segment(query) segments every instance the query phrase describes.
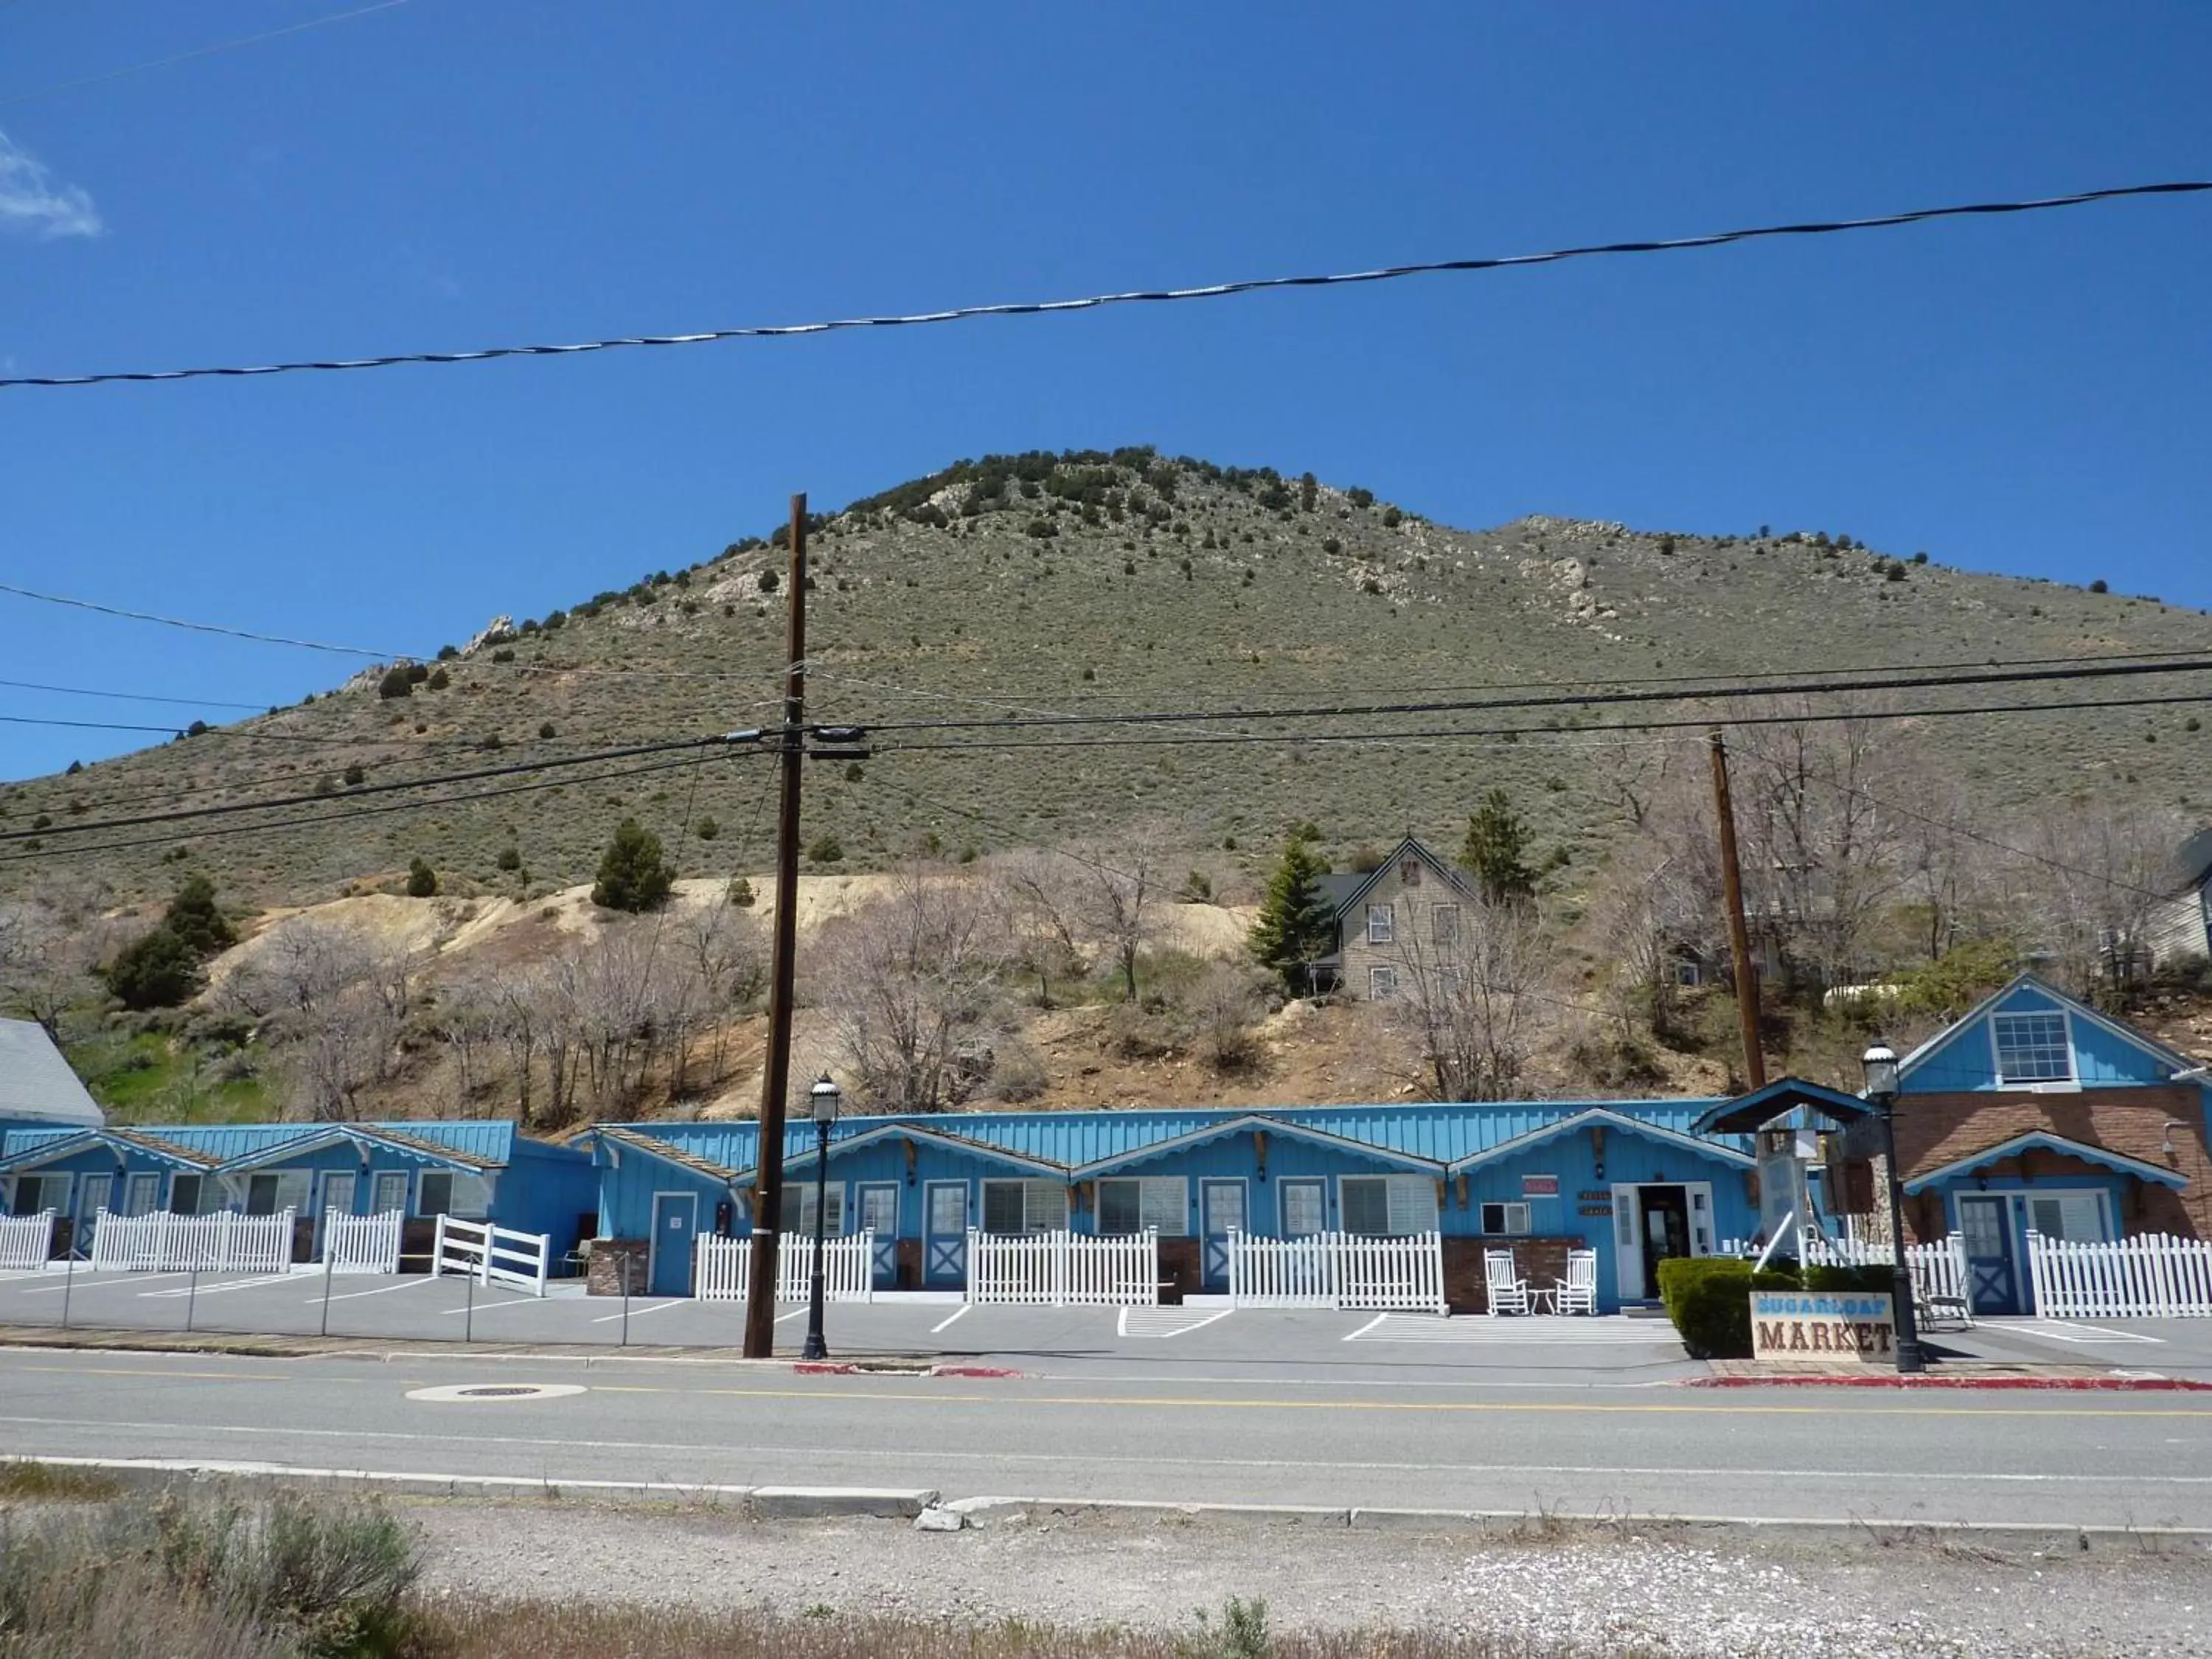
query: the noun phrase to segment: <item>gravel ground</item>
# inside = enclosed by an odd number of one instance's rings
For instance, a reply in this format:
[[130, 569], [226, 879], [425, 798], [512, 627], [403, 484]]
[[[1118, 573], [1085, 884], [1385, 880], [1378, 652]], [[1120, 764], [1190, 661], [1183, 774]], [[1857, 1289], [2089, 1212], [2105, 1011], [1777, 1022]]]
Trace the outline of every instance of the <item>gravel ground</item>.
[[2073, 1656], [2159, 1659], [2212, 1655], [2212, 1552], [2106, 1547], [2086, 1554], [1960, 1551], [1918, 1542], [1885, 1547], [1870, 1538], [1814, 1541], [1667, 1528], [1617, 1534], [1564, 1530], [1493, 1540], [1292, 1526], [1090, 1516], [1003, 1522], [954, 1534], [922, 1534], [893, 1522], [751, 1522], [715, 1513], [449, 1504], [416, 1509], [427, 1539], [432, 1591], [498, 1599], [563, 1599], [974, 1620], [1012, 1618], [1067, 1626], [1177, 1626], [1231, 1595], [1264, 1598], [1277, 1629], [1430, 1628], [1688, 1659], [1905, 1659]]

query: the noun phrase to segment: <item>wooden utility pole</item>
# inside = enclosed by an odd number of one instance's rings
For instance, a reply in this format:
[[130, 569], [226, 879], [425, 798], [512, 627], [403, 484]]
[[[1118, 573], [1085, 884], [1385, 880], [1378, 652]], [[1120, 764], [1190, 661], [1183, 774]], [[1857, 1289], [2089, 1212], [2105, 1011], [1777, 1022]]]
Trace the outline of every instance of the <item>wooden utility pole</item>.
[[1752, 958], [1743, 905], [1737, 843], [1723, 732], [1717, 726], [1708, 732], [1716, 804], [1721, 866], [1747, 1081], [1751, 1090], [1761, 1088], [1767, 1083], [1759, 1025], [1759, 991], [1757, 975]]
[[792, 496], [787, 584], [787, 669], [781, 741], [781, 780], [769, 1018], [752, 1211], [749, 1285], [743, 1348], [745, 1358], [767, 1358], [773, 1353], [787, 1098], [788, 1091], [795, 973], [795, 944], [804, 719], [806, 495], [803, 492]]

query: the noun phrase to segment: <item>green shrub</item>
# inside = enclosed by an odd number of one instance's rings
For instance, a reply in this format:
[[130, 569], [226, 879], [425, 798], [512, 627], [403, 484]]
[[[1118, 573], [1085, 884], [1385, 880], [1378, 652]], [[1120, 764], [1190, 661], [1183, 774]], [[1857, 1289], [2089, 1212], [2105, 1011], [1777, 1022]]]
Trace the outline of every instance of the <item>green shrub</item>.
[[719, 837], [720, 828], [719, 822], [710, 815], [702, 817], [695, 827], [694, 833], [701, 841], [712, 841]]
[[418, 855], [410, 861], [405, 891], [410, 897], [426, 898], [436, 896], [439, 890], [439, 881], [434, 871], [426, 860]]
[[1748, 1297], [1753, 1290], [1798, 1289], [1797, 1274], [1779, 1269], [1754, 1273], [1751, 1262], [1728, 1257], [1682, 1258], [1662, 1260], [1657, 1268], [1662, 1301], [1691, 1357], [1702, 1359], [1750, 1357], [1753, 1349]]
[[378, 693], [380, 699], [390, 700], [411, 696], [413, 682], [405, 666], [394, 666], [386, 672], [379, 682]]
[[199, 953], [165, 925], [157, 927], [121, 952], [101, 971], [108, 989], [132, 1012], [179, 1006], [197, 993], [200, 985]]
[[503, 872], [519, 871], [522, 866], [522, 858], [517, 847], [510, 846], [501, 849], [495, 859], [495, 867]]
[[538, 731], [538, 738], [543, 740], [551, 740], [556, 737], [556, 728], [551, 721], [541, 722]]
[[434, 691], [442, 690], [448, 688], [451, 683], [450, 672], [441, 665], [432, 672], [425, 683], [428, 689]]
[[1395, 505], [1386, 507], [1382, 516], [1382, 524], [1387, 528], [1396, 528], [1403, 520], [1403, 514]]
[[757, 583], [758, 590], [763, 592], [773, 592], [779, 587], [781, 578], [779, 573], [773, 568], [765, 568], [759, 574]]
[[365, 782], [365, 770], [362, 765], [357, 763], [348, 765], [343, 775], [344, 782], [349, 786], [358, 786]]
[[205, 875], [196, 875], [188, 878], [179, 888], [167, 908], [161, 926], [185, 944], [198, 957], [209, 957], [236, 943], [237, 934], [230, 923], [216, 906], [215, 885]]
[[2095, 579], [2089, 584], [2088, 592], [2096, 594], [2105, 594], [2109, 591], [2107, 582], [2103, 579]]
[[748, 878], [740, 876], [732, 879], [726, 889], [726, 901], [728, 905], [737, 908], [750, 908], [756, 901], [756, 893]]
[[809, 860], [817, 864], [835, 863], [842, 860], [843, 855], [841, 843], [835, 835], [824, 834], [815, 840], [806, 849]]
[[595, 905], [635, 913], [655, 908], [666, 899], [675, 878], [659, 837], [643, 828], [635, 817], [626, 817], [620, 823], [599, 867], [592, 897]]

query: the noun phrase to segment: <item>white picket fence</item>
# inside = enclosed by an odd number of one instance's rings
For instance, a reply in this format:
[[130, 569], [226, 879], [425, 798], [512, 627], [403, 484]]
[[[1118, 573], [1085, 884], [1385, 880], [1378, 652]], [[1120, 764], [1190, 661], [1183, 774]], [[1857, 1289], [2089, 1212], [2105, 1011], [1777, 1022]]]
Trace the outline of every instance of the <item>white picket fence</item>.
[[1395, 1237], [1376, 1237], [1333, 1232], [1282, 1241], [1232, 1231], [1226, 1241], [1231, 1301], [1239, 1307], [1317, 1307], [1352, 1310], [1446, 1311], [1441, 1234], [1434, 1232]]
[[41, 1268], [50, 1257], [56, 1212], [46, 1210], [31, 1215], [0, 1218], [0, 1270], [21, 1271]]
[[333, 1209], [326, 1212], [324, 1224], [322, 1260], [331, 1273], [398, 1273], [404, 1216], [398, 1210], [367, 1216], [349, 1215]]
[[433, 1273], [441, 1275], [451, 1273], [473, 1277], [480, 1283], [498, 1283], [544, 1297], [550, 1263], [550, 1235], [532, 1235], [483, 1222], [441, 1214], [438, 1218], [433, 1253]]
[[291, 1267], [295, 1213], [290, 1208], [267, 1216], [248, 1216], [228, 1211], [191, 1216], [160, 1212], [123, 1217], [102, 1208], [95, 1218], [89, 1262], [95, 1271], [284, 1273]]
[[[695, 1243], [693, 1296], [704, 1300], [744, 1300], [749, 1292], [751, 1245], [750, 1237], [726, 1237], [702, 1233]], [[825, 1302], [868, 1302], [873, 1299], [874, 1231], [865, 1230], [860, 1233], [825, 1237], [823, 1243], [823, 1292]], [[776, 1298], [780, 1303], [805, 1303], [811, 1298], [813, 1235], [787, 1232], [782, 1236], [777, 1253]]]
[[[1968, 1295], [1968, 1278], [1962, 1237], [1954, 1233], [1937, 1241], [1906, 1246], [1906, 1261], [1917, 1300], [1936, 1298], [1964, 1301]], [[1808, 1232], [1801, 1237], [1801, 1260], [1806, 1266], [1893, 1267], [1896, 1257], [1887, 1241], [1829, 1238]]]
[[1139, 1234], [1097, 1237], [1064, 1231], [1028, 1235], [998, 1235], [971, 1230], [968, 1236], [966, 1299], [972, 1303], [1133, 1306], [1157, 1304], [1159, 1287], [1158, 1231], [1148, 1229]]
[[2034, 1313], [2043, 1318], [2212, 1317], [2212, 1242], [2159, 1235], [2145, 1235], [2106, 1243], [2051, 1239], [2033, 1232], [2027, 1236]]

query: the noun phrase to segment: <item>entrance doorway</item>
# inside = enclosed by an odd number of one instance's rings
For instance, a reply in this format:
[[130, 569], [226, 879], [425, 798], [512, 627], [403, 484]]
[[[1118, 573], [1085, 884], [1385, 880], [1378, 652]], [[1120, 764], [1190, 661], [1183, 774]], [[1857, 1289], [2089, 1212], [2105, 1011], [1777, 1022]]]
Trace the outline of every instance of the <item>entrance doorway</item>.
[[652, 1209], [652, 1230], [648, 1247], [647, 1291], [652, 1296], [685, 1297], [690, 1294], [693, 1242], [696, 1229], [698, 1198], [693, 1192], [663, 1192], [654, 1194]]
[[1645, 1298], [1656, 1299], [1660, 1295], [1658, 1269], [1661, 1261], [1692, 1255], [1687, 1194], [1682, 1186], [1644, 1186], [1639, 1189]]
[[1659, 1298], [1658, 1267], [1662, 1260], [1711, 1255], [1713, 1246], [1711, 1183], [1694, 1182], [1616, 1183], [1613, 1188], [1618, 1295], [1624, 1303], [1656, 1301]]

